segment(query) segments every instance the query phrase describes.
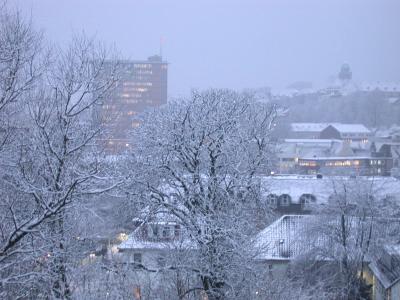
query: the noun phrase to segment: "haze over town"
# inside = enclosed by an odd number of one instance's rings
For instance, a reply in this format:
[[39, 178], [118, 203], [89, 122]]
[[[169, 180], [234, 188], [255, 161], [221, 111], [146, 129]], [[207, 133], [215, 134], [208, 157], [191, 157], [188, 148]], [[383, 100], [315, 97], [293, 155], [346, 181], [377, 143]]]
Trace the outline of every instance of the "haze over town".
[[32, 299], [237, 300], [400, 300], [400, 66], [400, 2], [395, 0], [267, 0], [263, 1], [93, 0], [0, 0], [0, 299]]
[[66, 45], [73, 33], [84, 31], [90, 36], [95, 35], [98, 39], [115, 44], [123, 57], [134, 59], [144, 59], [159, 52], [161, 38], [163, 42], [163, 56], [171, 63], [169, 75], [169, 96], [176, 96], [189, 93], [190, 89], [215, 87], [240, 89], [269, 86], [275, 89], [282, 89], [295, 81], [309, 81], [319, 87], [330, 82], [341, 64], [348, 63], [352, 66], [355, 78], [361, 82], [399, 82], [400, 22], [397, 13], [400, 9], [399, 0], [350, 0], [306, 0], [302, 1], [286, 0], [252, 0], [244, 2], [240, 0], [203, 1], [157, 0], [144, 1], [116, 0], [112, 5], [106, 0], [72, 1], [32, 0], [13, 0], [26, 16], [33, 16], [36, 26], [45, 30], [50, 39]]

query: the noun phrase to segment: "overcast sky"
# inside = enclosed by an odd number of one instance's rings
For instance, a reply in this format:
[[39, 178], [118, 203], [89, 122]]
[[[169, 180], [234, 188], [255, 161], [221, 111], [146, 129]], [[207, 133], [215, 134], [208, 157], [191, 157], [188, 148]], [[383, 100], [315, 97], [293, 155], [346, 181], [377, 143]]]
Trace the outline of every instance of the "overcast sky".
[[238, 88], [270, 86], [274, 88], [281, 88], [295, 81], [304, 80], [319, 84], [327, 82], [330, 76], [337, 74], [342, 63], [348, 62], [352, 68], [354, 80], [400, 82], [400, 0], [201, 0], [195, 1], [183, 0], [8, 0], [17, 4], [24, 13], [32, 16], [34, 24], [46, 32], [48, 38], [63, 45], [75, 33], [83, 31], [90, 35], [96, 35], [98, 39], [115, 44], [125, 58], [144, 59], [159, 52], [160, 37], [164, 37], [163, 56], [170, 62], [169, 77], [169, 96], [185, 94], [192, 88], [223, 87]]

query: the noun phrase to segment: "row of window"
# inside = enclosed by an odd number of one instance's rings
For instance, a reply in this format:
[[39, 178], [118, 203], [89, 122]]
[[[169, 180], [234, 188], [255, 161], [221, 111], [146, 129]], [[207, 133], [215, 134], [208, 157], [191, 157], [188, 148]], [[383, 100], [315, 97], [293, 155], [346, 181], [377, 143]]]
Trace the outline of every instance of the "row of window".
[[150, 223], [152, 224], [147, 224], [147, 237], [150, 238], [159, 238], [166, 239], [180, 236], [180, 225], [166, 225], [154, 223]]
[[134, 68], [137, 69], [151, 69], [152, 67], [152, 65], [150, 64], [134, 64]]
[[[361, 161], [359, 160], [340, 160], [336, 161], [327, 161], [323, 164], [328, 167], [347, 167], [356, 166], [356, 167], [361, 165]], [[301, 161], [297, 164], [300, 166], [307, 167], [315, 167], [318, 165], [316, 161]], [[385, 163], [381, 160], [372, 160], [368, 163], [371, 165], [382, 165]]]
[[361, 132], [359, 133], [343, 133], [342, 135], [345, 137], [367, 137], [371, 135], [369, 134], [361, 133]]
[[150, 75], [154, 73], [150, 70], [140, 70], [136, 71], [136, 74], [139, 74]]
[[[132, 257], [133, 261], [131, 262], [133, 263], [135, 268], [141, 268], [143, 265], [143, 257], [142, 253], [138, 252], [134, 252]], [[166, 263], [166, 258], [163, 256], [161, 255], [156, 258], [157, 267], [165, 267]]]
[[141, 92], [147, 92], [148, 90], [148, 88], [146, 87], [124, 87], [123, 90], [124, 93]]
[[299, 164], [299, 166], [314, 167], [318, 166], [316, 165], [318, 164], [314, 161], [300, 161]]
[[122, 98], [130, 98], [128, 99], [136, 98], [140, 98], [142, 97], [142, 93], [138, 92], [134, 93], [133, 92], [131, 93], [121, 93], [119, 96]]
[[128, 81], [124, 81], [123, 84], [124, 87], [129, 86], [127, 87], [132, 86], [151, 86], [154, 84], [151, 82], [142, 82]]
[[[288, 194], [282, 194], [278, 196], [279, 195], [273, 194], [269, 194], [266, 199], [267, 203], [267, 204], [275, 206], [277, 205], [284, 206], [289, 206], [292, 202], [292, 197]], [[312, 194], [304, 193], [306, 194], [302, 194], [299, 198], [299, 203], [302, 204], [315, 203], [317, 200], [316, 196]]]
[[328, 167], [332, 166], [336, 167], [351, 166], [358, 166], [360, 165], [360, 161], [358, 160], [346, 160], [344, 161], [331, 161], [325, 162], [325, 166], [329, 166]]
[[379, 160], [371, 160], [370, 163], [370, 165], [379, 165], [383, 164], [383, 161]]

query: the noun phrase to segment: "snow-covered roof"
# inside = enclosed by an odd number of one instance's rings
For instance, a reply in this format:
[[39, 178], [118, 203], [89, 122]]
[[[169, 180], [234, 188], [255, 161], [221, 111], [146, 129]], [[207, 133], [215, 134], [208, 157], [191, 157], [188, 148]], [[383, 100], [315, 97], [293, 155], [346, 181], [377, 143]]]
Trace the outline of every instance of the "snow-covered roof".
[[318, 91], [317, 90], [312, 88], [311, 88], [300, 90], [288, 88], [283, 88], [285, 89], [275, 89], [271, 90], [271, 94], [272, 93], [274, 97], [293, 97], [301, 95], [314, 94]]
[[330, 125], [342, 133], [371, 133], [371, 131], [366, 127], [362, 124], [351, 124], [335, 123], [330, 124]]
[[[314, 255], [314, 258], [321, 259], [329, 259], [330, 255], [326, 256], [327, 252], [331, 249], [335, 252], [334, 248], [338, 246], [331, 237], [332, 229], [337, 228], [341, 222], [340, 218], [330, 215], [284, 215], [256, 235], [254, 242], [254, 249], [259, 260], [291, 260], [303, 255], [310, 254]], [[372, 234], [373, 239], [384, 239], [391, 235], [398, 230], [399, 220], [380, 218], [375, 218], [367, 221], [373, 220], [375, 225]], [[356, 228], [362, 225], [362, 220], [352, 217], [347, 220], [352, 228]], [[349, 234], [358, 234], [358, 230], [352, 230]], [[355, 239], [353, 235], [352, 236], [349, 240]]]
[[264, 260], [289, 260], [294, 258], [309, 251], [312, 244], [309, 242], [310, 236], [308, 231], [315, 220], [316, 216], [296, 215], [284, 215], [267, 227], [256, 236], [254, 246], [257, 255], [257, 259]]
[[167, 250], [188, 249], [192, 249], [196, 246], [194, 243], [186, 239], [185, 240], [163, 241], [154, 241], [146, 240], [138, 238], [135, 234], [130, 234], [127, 240], [118, 245], [118, 249], [123, 250], [150, 250], [148, 251], [155, 250]]
[[372, 91], [377, 90], [389, 92], [400, 92], [400, 82], [373, 82], [369, 83], [362, 83], [361, 86], [361, 90], [366, 91]]
[[313, 194], [317, 199], [318, 203], [323, 203], [327, 202], [329, 197], [333, 192], [328, 180], [321, 179], [317, 180], [311, 179], [285, 179], [274, 179], [268, 180], [264, 182], [265, 196], [269, 194], [274, 194], [278, 195], [287, 194], [291, 196], [293, 203], [298, 203], [301, 195], [306, 194]]
[[334, 194], [338, 186], [346, 185], [348, 188], [360, 186], [364, 186], [366, 190], [369, 190], [374, 197], [384, 197], [388, 196], [396, 198], [400, 201], [399, 195], [400, 187], [400, 180], [392, 177], [366, 177], [352, 178], [344, 176], [325, 176], [321, 179], [316, 178], [316, 176], [306, 175], [283, 175], [279, 176], [262, 177], [262, 185], [265, 197], [269, 194], [275, 194], [277, 195], [286, 194], [290, 195], [293, 203], [298, 203], [301, 195], [306, 194], [313, 194], [316, 198], [318, 204], [327, 203], [330, 196]]
[[319, 132], [326, 128], [326, 127], [330, 125], [329, 123], [291, 123], [291, 130], [294, 132]]
[[318, 158], [320, 159], [332, 157], [336, 160], [336, 157], [346, 158], [347, 157], [357, 158], [364, 157], [362, 158], [370, 157], [370, 143], [356, 142], [352, 142], [349, 144], [343, 140], [327, 139], [285, 139], [284, 142], [278, 145], [278, 157], [283, 158], [296, 158], [311, 159]]
[[371, 133], [371, 132], [367, 127], [362, 124], [355, 124], [335, 123], [291, 123], [291, 130], [294, 132], [320, 132], [329, 126], [331, 126], [338, 130], [339, 132], [346, 133]]
[[387, 99], [390, 104], [395, 104], [400, 102], [400, 97], [390, 97]]
[[389, 138], [392, 136], [399, 135], [400, 135], [400, 126], [396, 125], [392, 125], [391, 127], [387, 128], [380, 128], [376, 130], [375, 135], [376, 137]]
[[325, 145], [329, 145], [334, 142], [341, 142], [341, 140], [333, 139], [284, 139], [284, 142], [289, 143], [304, 144], [308, 144], [319, 145], [317, 144]]
[[303, 159], [321, 160], [348, 160], [361, 159], [359, 160], [366, 159], [371, 159], [371, 156], [312, 156], [314, 157], [305, 158]]

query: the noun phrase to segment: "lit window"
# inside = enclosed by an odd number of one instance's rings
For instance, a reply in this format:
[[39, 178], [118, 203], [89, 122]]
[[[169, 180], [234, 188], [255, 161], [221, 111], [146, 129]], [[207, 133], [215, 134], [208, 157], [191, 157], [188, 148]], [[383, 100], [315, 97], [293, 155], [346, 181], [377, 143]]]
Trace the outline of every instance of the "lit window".
[[128, 239], [128, 235], [125, 233], [120, 233], [119, 235], [118, 233], [117, 240], [120, 241], [126, 241]]

